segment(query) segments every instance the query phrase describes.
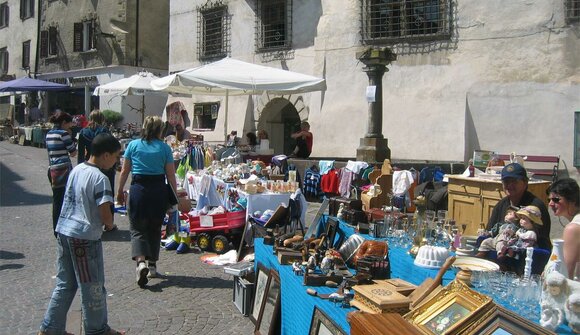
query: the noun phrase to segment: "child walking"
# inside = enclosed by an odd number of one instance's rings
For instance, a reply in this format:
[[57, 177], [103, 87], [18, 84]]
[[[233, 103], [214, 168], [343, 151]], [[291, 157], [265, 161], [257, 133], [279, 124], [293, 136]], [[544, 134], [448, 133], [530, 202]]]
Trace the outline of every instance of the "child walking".
[[104, 286], [104, 267], [101, 238], [104, 229], [109, 230], [114, 226], [110, 206], [113, 201], [113, 195], [109, 179], [100, 171], [110, 169], [118, 160], [121, 146], [118, 140], [110, 134], [98, 134], [93, 140], [91, 156], [88, 160], [78, 165], [72, 170], [67, 183], [62, 210], [56, 227], [58, 250], [56, 284], [38, 334], [70, 334], [65, 331], [67, 313], [78, 289], [80, 289], [83, 317], [83, 329], [86, 334], [120, 335], [126, 333], [111, 329], [107, 322], [106, 290]]

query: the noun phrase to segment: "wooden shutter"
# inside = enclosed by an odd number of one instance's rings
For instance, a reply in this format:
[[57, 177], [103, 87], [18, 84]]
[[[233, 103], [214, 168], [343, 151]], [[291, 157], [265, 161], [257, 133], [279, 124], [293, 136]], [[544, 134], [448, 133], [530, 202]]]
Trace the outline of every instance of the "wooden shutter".
[[58, 52], [57, 45], [57, 28], [55, 27], [50, 27], [48, 33], [48, 54], [51, 55], [57, 55], [57, 50]]
[[82, 52], [83, 50], [83, 23], [81, 22], [76, 22], [78, 23], [74, 23], [74, 27], [73, 46], [73, 52]]
[[89, 50], [97, 48], [96, 47], [96, 33], [95, 35], [96, 22], [95, 20], [91, 20], [89, 25], [88, 34], [89, 34], [88, 39], [89, 44], [88, 48]]
[[34, 0], [27, 0], [29, 3], [29, 13], [30, 17], [33, 17], [34, 15]]
[[40, 34], [40, 58], [44, 58], [48, 57], [49, 45], [49, 32], [45, 30], [42, 30]]
[[25, 69], [30, 67], [30, 41], [27, 41], [23, 43], [22, 52], [22, 68], [26, 68]]
[[20, 0], [20, 18], [23, 19], [26, 17], [26, 1], [28, 0]]

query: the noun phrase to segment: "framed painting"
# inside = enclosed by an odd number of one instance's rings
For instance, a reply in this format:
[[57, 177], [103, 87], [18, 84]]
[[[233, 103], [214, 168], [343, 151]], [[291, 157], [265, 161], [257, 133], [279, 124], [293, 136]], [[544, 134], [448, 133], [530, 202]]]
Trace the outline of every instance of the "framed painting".
[[432, 335], [439, 335], [456, 333], [472, 320], [481, 314], [491, 302], [491, 298], [472, 290], [460, 281], [454, 280], [430, 299], [422, 304], [418, 307], [405, 315], [406, 319], [417, 327], [422, 333]]
[[271, 268], [269, 275], [263, 300], [260, 308], [258, 320], [255, 326], [254, 335], [272, 335], [276, 333], [275, 329], [277, 328], [278, 316], [280, 309], [281, 287], [280, 278], [278, 272], [272, 269]]
[[310, 326], [309, 335], [346, 335], [346, 333], [319, 308], [315, 305], [312, 317]]
[[254, 296], [252, 312], [249, 316], [250, 320], [255, 324], [257, 324], [261, 307], [265, 292], [267, 287], [269, 274], [270, 270], [263, 265], [262, 263], [258, 263], [258, 272], [256, 277], [255, 288], [255, 292]]
[[326, 231], [325, 233], [327, 237], [327, 248], [330, 249], [330, 248], [334, 248], [336, 235], [339, 228], [339, 224], [338, 220], [331, 217], [330, 216], [327, 220], [326, 225]]
[[553, 332], [531, 321], [524, 318], [519, 315], [500, 306], [494, 304], [492, 308], [488, 311], [479, 319], [473, 323], [470, 327], [463, 330], [458, 334], [495, 335], [508, 335], [531, 334], [543, 335], [554, 334]]

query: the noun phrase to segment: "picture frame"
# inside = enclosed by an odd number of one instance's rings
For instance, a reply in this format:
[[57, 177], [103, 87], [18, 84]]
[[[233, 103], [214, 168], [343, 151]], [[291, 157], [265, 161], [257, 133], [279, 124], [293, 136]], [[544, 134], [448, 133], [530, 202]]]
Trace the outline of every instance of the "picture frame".
[[543, 335], [554, 334], [553, 332], [531, 321], [526, 319], [519, 315], [499, 305], [493, 304], [493, 306], [479, 319], [469, 327], [463, 330], [458, 334], [493, 335], [503, 335], [534, 334]]
[[278, 319], [278, 315], [280, 311], [281, 287], [280, 277], [277, 271], [271, 268], [269, 275], [263, 300], [260, 308], [259, 317], [255, 326], [254, 335], [272, 335], [276, 333]]
[[309, 335], [347, 335], [343, 330], [320, 309], [316, 306], [314, 306], [309, 333]]
[[471, 289], [465, 284], [458, 280], [454, 280], [449, 284], [428, 300], [422, 303], [416, 308], [405, 315], [405, 319], [412, 323], [416, 328], [424, 334], [433, 335], [439, 335], [455, 333], [462, 329], [470, 324], [472, 320], [479, 318], [482, 313], [486, 311], [492, 300], [491, 297], [481, 294]]
[[253, 302], [253, 307], [250, 315], [249, 316], [250, 320], [256, 325], [258, 321], [259, 317], [260, 310], [268, 283], [269, 274], [270, 270], [261, 263], [258, 262], [257, 266], [258, 270], [256, 277], [255, 286], [255, 290]]
[[338, 219], [333, 218], [329, 216], [326, 222], [326, 226], [325, 233], [327, 237], [327, 248], [329, 249], [334, 248], [335, 240], [337, 232], [339, 229], [339, 223]]

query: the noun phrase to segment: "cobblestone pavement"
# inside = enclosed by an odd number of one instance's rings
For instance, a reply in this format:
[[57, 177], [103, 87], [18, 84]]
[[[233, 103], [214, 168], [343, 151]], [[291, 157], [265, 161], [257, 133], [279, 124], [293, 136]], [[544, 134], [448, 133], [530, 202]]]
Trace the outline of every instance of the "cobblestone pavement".
[[[113, 328], [127, 330], [127, 334], [253, 334], [253, 323], [241, 314], [232, 302], [233, 276], [224, 273], [222, 267], [204, 264], [200, 260], [200, 254], [192, 253], [178, 255], [171, 251], [162, 251], [158, 265], [161, 278], [152, 279], [146, 289], [140, 289], [135, 282], [135, 264], [130, 258], [130, 242], [127, 217], [116, 215], [116, 221], [120, 230], [103, 235], [103, 242], [109, 323]], [[54, 286], [56, 244], [51, 229], [51, 204], [52, 194], [47, 179], [47, 154], [45, 149], [15, 145], [1, 140], [0, 148], [0, 299], [2, 306], [0, 316], [0, 334], [35, 334], [38, 330]], [[81, 323], [80, 300], [77, 296], [67, 318], [67, 330], [76, 334], [82, 334]]]

